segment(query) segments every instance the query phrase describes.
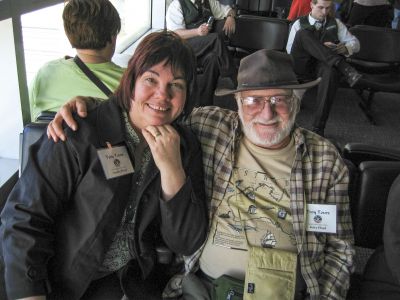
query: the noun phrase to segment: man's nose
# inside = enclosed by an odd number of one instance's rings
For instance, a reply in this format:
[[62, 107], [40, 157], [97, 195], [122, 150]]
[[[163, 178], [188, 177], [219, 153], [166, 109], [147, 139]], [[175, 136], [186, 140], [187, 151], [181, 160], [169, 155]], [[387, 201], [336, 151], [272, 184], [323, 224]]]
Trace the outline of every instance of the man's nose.
[[260, 116], [268, 120], [272, 118], [276, 115], [276, 111], [275, 110], [269, 101], [265, 101], [264, 103], [264, 107], [263, 108], [260, 112]]

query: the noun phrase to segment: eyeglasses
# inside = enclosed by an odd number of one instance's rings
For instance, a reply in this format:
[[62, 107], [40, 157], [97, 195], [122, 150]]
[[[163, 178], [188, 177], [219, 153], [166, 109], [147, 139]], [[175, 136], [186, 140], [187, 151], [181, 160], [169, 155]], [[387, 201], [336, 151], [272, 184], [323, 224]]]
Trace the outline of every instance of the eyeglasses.
[[259, 96], [250, 96], [241, 98], [241, 102], [243, 106], [243, 109], [246, 114], [252, 115], [256, 114], [260, 112], [264, 109], [266, 101], [267, 103], [268, 101], [272, 109], [279, 113], [289, 113], [292, 107], [291, 102], [292, 104], [293, 95], [279, 95], [275, 96], [271, 96], [267, 97]]

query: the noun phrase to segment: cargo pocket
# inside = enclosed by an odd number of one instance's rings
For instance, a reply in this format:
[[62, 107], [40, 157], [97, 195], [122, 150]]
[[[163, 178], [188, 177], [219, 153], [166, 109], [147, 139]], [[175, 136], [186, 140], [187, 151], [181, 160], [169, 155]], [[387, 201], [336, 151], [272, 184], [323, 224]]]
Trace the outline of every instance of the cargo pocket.
[[244, 300], [290, 300], [294, 299], [296, 279], [297, 255], [298, 254], [290, 252], [268, 248], [251, 247], [246, 274], [244, 290]]

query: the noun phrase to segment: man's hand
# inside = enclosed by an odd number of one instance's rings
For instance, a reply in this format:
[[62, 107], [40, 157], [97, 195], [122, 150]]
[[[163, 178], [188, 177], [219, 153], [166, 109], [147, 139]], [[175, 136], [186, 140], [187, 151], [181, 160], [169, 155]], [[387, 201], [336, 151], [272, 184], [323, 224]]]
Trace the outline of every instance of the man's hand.
[[225, 21], [223, 29], [224, 33], [228, 36], [229, 36], [234, 33], [235, 33], [236, 25], [235, 18], [231, 16], [228, 16]]
[[327, 47], [333, 49], [337, 47], [337, 45], [335, 43], [331, 42], [324, 42], [323, 44]]
[[346, 55], [348, 54], [348, 50], [344, 43], [340, 43], [338, 44], [337, 44], [335, 49], [334, 50], [337, 54]]
[[343, 55], [347, 55], [348, 53], [347, 47], [346, 47], [344, 43], [340, 43], [336, 44], [331, 42], [324, 42], [324, 45], [329, 48], [333, 50], [335, 53]]
[[208, 25], [205, 23], [201, 24], [197, 29], [197, 32], [199, 36], [205, 36], [209, 33], [210, 29]]
[[72, 112], [77, 112], [78, 115], [83, 118], [87, 116], [87, 105], [86, 101], [90, 98], [78, 96], [69, 101], [61, 107], [61, 108], [57, 113], [53, 120], [49, 124], [47, 130], [47, 135], [50, 140], [51, 137], [55, 143], [60, 139], [65, 142], [66, 138], [62, 127], [62, 123], [64, 120], [70, 128], [75, 131], [78, 127], [76, 122], [72, 116]]

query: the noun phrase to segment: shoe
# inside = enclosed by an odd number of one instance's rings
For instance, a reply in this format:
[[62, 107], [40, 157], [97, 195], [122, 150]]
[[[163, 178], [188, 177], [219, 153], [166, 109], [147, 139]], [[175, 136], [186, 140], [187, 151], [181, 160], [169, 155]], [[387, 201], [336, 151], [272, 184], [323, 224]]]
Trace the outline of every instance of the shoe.
[[345, 77], [346, 80], [350, 87], [352, 87], [361, 79], [362, 75], [354, 68], [350, 65], [346, 63], [346, 65], [341, 71]]

